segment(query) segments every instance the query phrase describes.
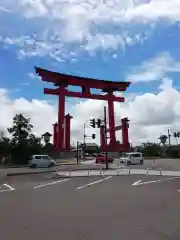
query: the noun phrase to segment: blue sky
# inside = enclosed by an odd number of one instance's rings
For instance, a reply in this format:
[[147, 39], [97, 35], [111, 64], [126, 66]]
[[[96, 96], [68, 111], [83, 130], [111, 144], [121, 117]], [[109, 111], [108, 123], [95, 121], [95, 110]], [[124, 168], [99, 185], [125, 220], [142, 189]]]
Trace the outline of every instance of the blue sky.
[[[127, 81], [129, 75], [134, 72], [146, 61], [150, 61], [155, 58], [159, 54], [166, 52], [176, 62], [180, 62], [180, 52], [179, 43], [180, 37], [179, 22], [165, 21], [159, 17], [156, 21], [152, 20], [144, 24], [130, 22], [123, 24], [107, 22], [109, 24], [99, 23], [95, 26], [91, 26], [91, 35], [101, 34], [102, 39], [107, 33], [114, 37], [126, 34], [126, 36], [132, 39], [132, 43], [123, 47], [115, 43], [106, 48], [95, 47], [92, 51], [80, 50], [80, 47], [87, 42], [87, 37], [79, 41], [69, 40], [62, 40], [62, 35], [55, 34], [55, 30], [49, 22], [43, 18], [37, 17], [25, 18], [27, 12], [21, 13], [21, 5], [16, 8], [9, 3], [8, 7], [13, 12], [3, 11], [0, 12], [0, 20], [7, 23], [0, 28], [1, 37], [0, 52], [1, 76], [0, 87], [8, 89], [12, 91], [12, 97], [16, 98], [20, 97], [24, 97], [28, 99], [45, 99], [42, 93], [45, 85], [37, 78], [33, 78], [28, 75], [34, 72], [34, 66], [36, 65], [40, 67], [65, 73], [77, 75], [117, 81]], [[33, 46], [32, 42], [28, 44], [28, 40], [24, 45], [24, 41], [28, 36], [32, 40], [43, 43], [56, 44], [58, 49], [64, 53], [60, 57], [62, 61], [53, 59], [51, 55], [51, 50], [47, 53], [37, 54], [28, 56], [28, 51], [32, 51]], [[152, 81], [134, 81], [128, 91], [134, 93], [158, 91], [159, 82], [163, 79], [157, 77], [157, 79]], [[173, 84], [178, 87], [179, 86], [178, 71], [171, 72], [167, 72], [164, 68], [165, 76], [173, 79]], [[25, 49], [26, 53], [24, 57], [20, 58], [19, 52]], [[13, 43], [9, 43], [7, 39], [16, 39]], [[134, 39], [138, 35], [142, 41]], [[22, 47], [17, 41], [17, 38], [22, 43]], [[52, 33], [54, 35], [51, 41]], [[109, 41], [105, 37], [105, 41]]]
[[[52, 124], [57, 118], [57, 98], [53, 96], [45, 96], [42, 89], [53, 85], [44, 83], [35, 75], [34, 67], [37, 66], [58, 72], [100, 79], [118, 81], [133, 81], [125, 95], [128, 99], [126, 105], [121, 104], [122, 108], [117, 105], [116, 112], [118, 116], [129, 116], [135, 122], [141, 124], [144, 118], [147, 126], [153, 125], [151, 129], [140, 131], [138, 127], [132, 127], [132, 136], [138, 136], [142, 139], [152, 139], [157, 131], [166, 131], [167, 123], [179, 128], [176, 124], [180, 122], [179, 113], [180, 97], [179, 93], [180, 83], [179, 79], [180, 69], [180, 0], [168, 0], [106, 0], [102, 1], [84, 0], [18, 0], [0, 0], [0, 19], [1, 23], [0, 30], [0, 100], [4, 103], [0, 104], [0, 115], [4, 116], [3, 125], [10, 121], [9, 112], [13, 116], [14, 112], [26, 111], [34, 120], [35, 125], [40, 126], [36, 128], [37, 132], [41, 125], [41, 121], [47, 116], [52, 115], [51, 119], [48, 119], [42, 131], [51, 131]], [[90, 116], [97, 115], [103, 108], [101, 102], [93, 105], [91, 101], [74, 99], [69, 99], [66, 104], [70, 106], [77, 121], [73, 123], [76, 134], [79, 130], [79, 122], [83, 121], [81, 114], [83, 109], [83, 117], [86, 121]], [[137, 113], [141, 108], [141, 114]], [[5, 115], [4, 110], [8, 109]]]

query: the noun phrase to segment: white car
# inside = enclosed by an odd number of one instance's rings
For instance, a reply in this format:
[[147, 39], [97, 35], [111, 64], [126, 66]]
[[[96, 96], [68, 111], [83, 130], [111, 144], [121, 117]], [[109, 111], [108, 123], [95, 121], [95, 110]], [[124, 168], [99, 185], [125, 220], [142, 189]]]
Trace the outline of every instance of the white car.
[[122, 157], [120, 157], [120, 163], [129, 165], [132, 164], [142, 164], [144, 163], [144, 159], [142, 153], [140, 152], [131, 152], [127, 153], [124, 153]]
[[51, 159], [48, 155], [32, 155], [31, 159], [28, 164], [29, 167], [34, 168], [43, 168], [52, 167], [56, 165], [56, 164], [55, 160]]

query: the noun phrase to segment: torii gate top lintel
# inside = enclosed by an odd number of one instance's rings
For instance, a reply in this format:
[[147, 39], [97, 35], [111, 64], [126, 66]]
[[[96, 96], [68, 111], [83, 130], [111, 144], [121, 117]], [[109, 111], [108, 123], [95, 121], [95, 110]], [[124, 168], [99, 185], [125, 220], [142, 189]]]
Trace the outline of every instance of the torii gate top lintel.
[[104, 80], [100, 80], [89, 78], [80, 77], [71, 75], [64, 74], [46, 70], [41, 68], [35, 67], [36, 73], [40, 76], [41, 76], [43, 81], [47, 82], [51, 82], [58, 86], [59, 86], [62, 84], [75, 86], [79, 86], [83, 88], [87, 88], [85, 87], [91, 88], [100, 89], [105, 92], [107, 92], [111, 89], [112, 92], [117, 91], [126, 91], [129, 86], [132, 83], [128, 82], [117, 82]]

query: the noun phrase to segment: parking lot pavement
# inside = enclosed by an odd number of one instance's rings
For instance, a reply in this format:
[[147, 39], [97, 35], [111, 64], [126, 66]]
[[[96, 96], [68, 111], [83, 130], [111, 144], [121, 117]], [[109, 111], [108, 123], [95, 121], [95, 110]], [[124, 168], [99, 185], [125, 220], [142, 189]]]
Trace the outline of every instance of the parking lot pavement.
[[5, 175], [10, 175], [8, 176], [15, 175], [23, 175], [28, 174], [41, 173], [45, 173], [54, 172], [58, 170], [65, 171], [72, 170], [76, 170], [93, 169], [99, 169], [100, 167], [93, 164], [74, 164], [70, 165], [57, 165], [56, 167], [48, 168], [42, 168], [32, 169], [28, 167], [12, 168], [5, 168], [0, 169], [0, 178], [1, 176], [1, 172]]
[[[143, 165], [130, 165], [131, 168], [137, 168], [142, 169], [149, 168], [149, 169], [153, 168], [154, 162], [157, 169], [170, 170], [180, 170], [180, 159], [165, 159], [167, 158], [162, 159], [156, 158], [158, 159], [145, 159]], [[114, 158], [116, 159], [115, 160], [113, 164], [109, 164], [110, 167], [112, 168], [116, 168], [118, 164], [122, 169], [124, 166], [123, 164], [119, 164], [119, 159]], [[88, 165], [88, 166], [92, 165], [97, 165], [95, 164], [95, 160], [87, 160], [83, 162], [82, 161], [82, 165]], [[98, 165], [99, 166], [105, 167], [105, 164], [98, 164]]]
[[0, 205], [1, 213], [0, 224], [1, 228], [0, 235], [0, 239], [14, 239], [25, 240], [40, 239], [47, 240], [52, 239], [75, 240], [98, 240], [121, 239], [126, 240], [132, 239], [161, 240], [180, 239], [179, 219], [180, 211], [180, 192], [177, 191], [180, 189], [180, 179], [158, 176], [125, 176], [93, 177], [53, 180], [50, 174], [45, 174], [36, 176], [23, 176], [13, 177], [5, 183], [16, 189], [12, 192], [0, 192]]
[[[165, 159], [155, 159], [155, 166], [157, 169], [161, 169], [160, 168], [164, 170], [180, 170], [180, 159], [167, 159], [163, 158]], [[138, 165], [138, 168], [152, 168], [153, 166], [153, 164], [154, 160], [144, 160], [144, 164], [142, 165]], [[132, 164], [132, 168], [136, 167], [135, 166], [135, 165], [133, 166]]]

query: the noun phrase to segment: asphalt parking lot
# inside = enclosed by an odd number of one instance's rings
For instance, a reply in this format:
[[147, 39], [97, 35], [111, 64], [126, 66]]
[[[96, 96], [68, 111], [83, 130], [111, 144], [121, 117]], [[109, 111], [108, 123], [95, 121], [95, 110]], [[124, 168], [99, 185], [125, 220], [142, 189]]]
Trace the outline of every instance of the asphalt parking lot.
[[[180, 170], [180, 159], [165, 159], [167, 158], [161, 159], [163, 158], [159, 159], [158, 158], [153, 160], [151, 159], [146, 159], [144, 160], [144, 164], [140, 165], [130, 165], [131, 168], [135, 168], [144, 169], [149, 168], [149, 169], [153, 168], [153, 164], [155, 163], [155, 165], [156, 169], [171, 170]], [[115, 159], [113, 163], [114, 164], [109, 164], [110, 166], [115, 167], [115, 165], [119, 165], [121, 167], [125, 166], [123, 164], [119, 164], [119, 159]], [[92, 164], [95, 165], [95, 160], [86, 160], [88, 161], [84, 161], [83, 164], [88, 165]], [[105, 166], [105, 164], [98, 164], [100, 165]]]
[[[80, 163], [82, 164], [64, 165], [59, 165], [53, 168], [47, 169], [42, 168], [36, 169], [31, 169], [27, 167], [11, 168], [0, 168], [0, 179], [2, 174], [14, 175], [19, 174], [35, 173], [42, 172], [64, 171], [83, 170], [99, 170], [103, 168], [105, 168], [105, 164], [95, 164], [95, 160], [86, 160], [82, 162]], [[155, 159], [155, 166], [157, 170], [172, 170], [172, 171], [176, 170], [180, 170], [180, 159]], [[129, 169], [129, 167], [133, 169], [152, 169], [153, 167], [153, 160], [145, 160], [143, 165], [132, 165], [128, 166]], [[117, 164], [116, 158], [113, 164], [109, 164], [109, 167], [113, 169], [118, 167], [119, 168], [127, 168], [127, 167], [122, 164]]]
[[144, 160], [144, 164], [143, 165], [139, 165], [139, 168], [152, 168], [153, 164], [154, 161], [155, 163], [155, 165], [157, 169], [161, 169], [160, 168], [164, 170], [180, 170], [180, 159], [169, 159], [163, 158], [165, 159], [155, 159], [155, 161], [151, 160]]
[[83, 177], [68, 179], [52, 179], [52, 174], [48, 173], [28, 176], [16, 176], [8, 177], [5, 182], [0, 184], [0, 209], [1, 213], [0, 222], [0, 239], [4, 240], [25, 239], [29, 240], [38, 239], [89, 240], [129, 239], [164, 240], [171, 239], [175, 240], [180, 238], [179, 218], [180, 212], [180, 179], [176, 178], [160, 176], [143, 176], [133, 175], [129, 176]]

